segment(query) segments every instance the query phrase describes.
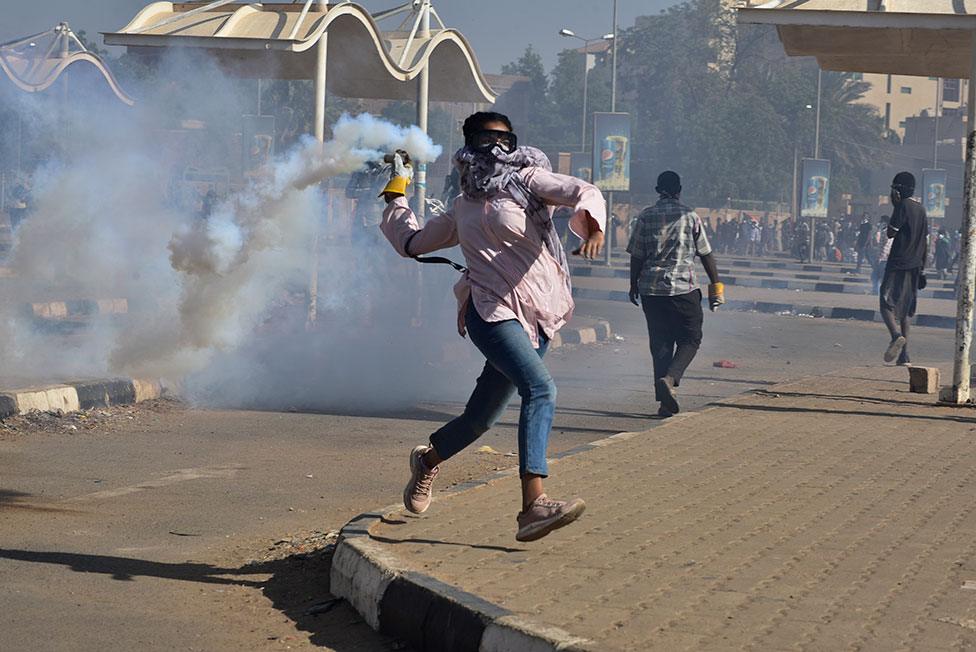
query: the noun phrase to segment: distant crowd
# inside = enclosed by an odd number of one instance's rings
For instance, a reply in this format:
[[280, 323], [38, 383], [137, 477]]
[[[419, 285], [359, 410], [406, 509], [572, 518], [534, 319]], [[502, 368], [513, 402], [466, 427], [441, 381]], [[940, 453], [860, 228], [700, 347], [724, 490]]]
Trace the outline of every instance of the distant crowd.
[[[718, 218], [714, 225], [706, 221], [705, 228], [716, 252], [723, 254], [745, 256], [759, 256], [788, 251], [800, 261], [824, 261], [856, 263], [858, 271], [866, 264], [874, 270], [883, 270], [891, 240], [885, 235], [889, 216], [880, 216], [874, 224], [866, 214], [859, 220], [850, 217], [815, 220], [812, 257], [810, 253], [810, 224], [806, 221], [783, 220], [778, 222], [767, 217], [758, 218], [744, 213], [738, 218]], [[960, 253], [962, 236], [961, 230], [948, 231], [941, 227], [938, 232], [929, 234], [929, 260], [941, 278], [946, 278], [956, 269]]]

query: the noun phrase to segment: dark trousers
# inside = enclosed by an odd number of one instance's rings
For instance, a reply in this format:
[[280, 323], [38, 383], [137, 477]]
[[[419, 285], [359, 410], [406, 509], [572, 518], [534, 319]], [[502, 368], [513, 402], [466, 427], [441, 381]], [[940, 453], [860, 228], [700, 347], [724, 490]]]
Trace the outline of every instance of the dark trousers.
[[[701, 306], [702, 296], [700, 289], [690, 293], [674, 296], [641, 295], [641, 304], [647, 323], [655, 381], [666, 376], [672, 377], [675, 386], [679, 386], [681, 378], [698, 351], [702, 338], [703, 311]], [[656, 396], [656, 400], [661, 400], [661, 396]]]

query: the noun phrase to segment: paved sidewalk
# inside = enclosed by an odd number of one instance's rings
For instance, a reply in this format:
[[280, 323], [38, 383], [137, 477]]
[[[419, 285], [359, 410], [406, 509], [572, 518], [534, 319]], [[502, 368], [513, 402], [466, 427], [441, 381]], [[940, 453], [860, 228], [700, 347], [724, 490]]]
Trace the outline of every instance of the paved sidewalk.
[[[554, 497], [584, 496], [589, 507], [581, 521], [529, 545], [514, 541], [518, 491], [515, 477], [503, 477], [460, 493], [442, 494], [421, 518], [395, 511], [380, 519], [361, 518], [357, 524], [367, 541], [401, 581], [450, 593], [459, 589], [481, 600], [481, 613], [563, 630], [578, 648], [606, 650], [689, 649], [973, 649], [976, 644], [976, 470], [973, 454], [976, 411], [934, 406], [935, 396], [909, 394], [906, 369], [871, 367], [775, 386], [764, 392], [736, 398], [645, 432], [621, 435], [553, 463], [547, 488]], [[429, 604], [401, 587], [379, 601], [379, 623], [410, 622]], [[443, 620], [424, 642], [441, 650], [431, 635], [452, 630]]]

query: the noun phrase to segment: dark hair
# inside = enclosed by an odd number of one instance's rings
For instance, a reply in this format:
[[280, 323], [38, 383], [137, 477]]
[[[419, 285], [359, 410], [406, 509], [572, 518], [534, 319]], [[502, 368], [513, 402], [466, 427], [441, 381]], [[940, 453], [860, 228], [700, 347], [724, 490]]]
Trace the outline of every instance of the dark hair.
[[483, 129], [485, 125], [491, 122], [502, 122], [510, 131], [514, 131], [511, 121], [506, 115], [495, 112], [476, 112], [465, 119], [462, 128], [462, 133], [466, 140], [472, 137], [474, 134]]
[[676, 172], [670, 171], [665, 171], [658, 176], [656, 190], [660, 194], [677, 195], [682, 191], [680, 177]]
[[913, 174], [906, 171], [897, 173], [892, 183], [892, 187], [901, 191], [900, 194], [906, 198], [913, 195], [916, 185], [916, 180]]

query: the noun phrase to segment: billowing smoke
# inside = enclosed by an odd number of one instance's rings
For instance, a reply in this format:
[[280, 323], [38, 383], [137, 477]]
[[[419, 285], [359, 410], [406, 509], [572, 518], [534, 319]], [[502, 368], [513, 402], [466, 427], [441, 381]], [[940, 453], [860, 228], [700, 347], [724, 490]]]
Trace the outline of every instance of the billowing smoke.
[[[213, 404], [364, 409], [393, 407], [435, 395], [457, 385], [458, 364], [442, 365], [445, 343], [457, 346], [449, 284], [456, 279], [449, 268], [426, 271], [422, 282], [418, 264], [398, 258], [376, 229], [366, 238], [349, 239], [351, 216], [338, 184], [333, 198], [323, 191], [334, 177], [352, 172], [393, 149], [407, 149], [416, 160], [434, 160], [441, 152], [418, 128], [404, 129], [366, 115], [341, 117], [325, 145], [307, 138], [274, 160], [271, 170], [215, 204], [206, 219], [167, 200], [166, 183], [174, 174], [160, 153], [159, 117], [148, 99], [139, 110], [120, 110], [110, 106], [111, 100], [90, 99], [66, 118], [50, 119], [50, 130], [63, 130], [72, 141], [69, 155], [55, 155], [33, 175], [32, 213], [18, 228], [8, 265], [14, 277], [0, 279], [0, 368], [5, 377], [45, 380], [127, 374], [161, 377], [181, 386], [190, 398]], [[125, 298], [128, 314], [91, 316], [70, 333], [41, 331], [26, 307], [40, 301]], [[240, 116], [244, 112], [230, 84], [212, 71], [186, 86], [199, 89], [192, 98], [210, 115]], [[318, 265], [318, 318], [312, 328], [306, 323], [311, 271]], [[44, 104], [25, 100], [19, 107], [33, 120], [46, 121]], [[321, 255], [313, 262], [313, 242]]]

